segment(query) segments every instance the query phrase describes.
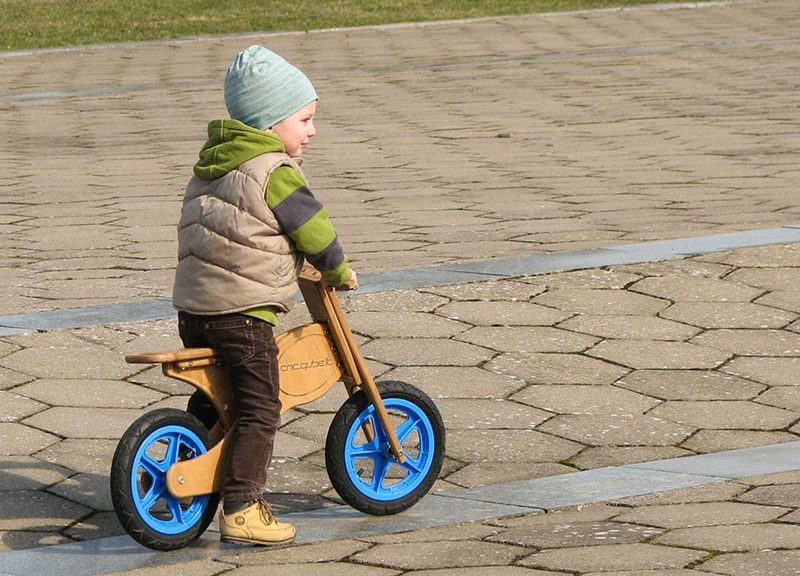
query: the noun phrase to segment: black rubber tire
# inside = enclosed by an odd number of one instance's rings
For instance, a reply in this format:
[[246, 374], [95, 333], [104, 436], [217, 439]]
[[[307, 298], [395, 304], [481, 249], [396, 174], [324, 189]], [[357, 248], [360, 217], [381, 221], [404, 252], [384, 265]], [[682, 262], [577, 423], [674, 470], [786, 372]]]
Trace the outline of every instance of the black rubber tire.
[[[363, 391], [358, 391], [345, 402], [336, 413], [327, 434], [325, 455], [327, 472], [333, 486], [341, 498], [348, 504], [359, 511], [373, 515], [386, 515], [395, 514], [409, 508], [418, 502], [431, 488], [438, 477], [442, 465], [445, 448], [445, 428], [440, 414], [434, 403], [425, 393], [408, 383], [395, 381], [377, 382], [379, 392], [385, 404], [391, 404], [392, 399], [404, 400], [416, 406], [420, 413], [427, 421], [432, 431], [432, 460], [427, 471], [420, 473], [411, 491], [394, 499], [385, 496], [381, 499], [375, 499], [364, 493], [348, 474], [347, 451], [347, 439], [353, 427], [361, 428], [359, 421], [365, 410], [371, 409], [371, 405]], [[388, 442], [384, 448], [388, 451]]]
[[[150, 526], [142, 516], [135, 502], [141, 486], [132, 480], [133, 467], [137, 456], [148, 436], [168, 427], [176, 427], [190, 432], [200, 439], [207, 452], [213, 445], [208, 430], [196, 417], [181, 410], [170, 408], [163, 408], [146, 413], [136, 420], [125, 432], [118, 443], [112, 462], [110, 477], [111, 496], [115, 512], [121, 524], [132, 538], [144, 546], [155, 550], [164, 551], [180, 549], [194, 541], [206, 530], [216, 513], [220, 497], [218, 493], [208, 495], [208, 500], [204, 509], [198, 504], [199, 509], [194, 520], [186, 524], [186, 529], [177, 533], [163, 533]], [[194, 499], [189, 506], [195, 505]], [[166, 498], [175, 498], [168, 494]]]

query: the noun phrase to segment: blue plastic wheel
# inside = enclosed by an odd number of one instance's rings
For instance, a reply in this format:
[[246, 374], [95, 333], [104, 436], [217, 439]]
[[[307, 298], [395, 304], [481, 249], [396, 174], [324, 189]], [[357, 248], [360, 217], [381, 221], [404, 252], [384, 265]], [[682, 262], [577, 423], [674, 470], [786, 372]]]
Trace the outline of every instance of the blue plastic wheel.
[[207, 452], [202, 440], [192, 431], [182, 426], [172, 425], [157, 429], [143, 440], [133, 459], [130, 482], [136, 489], [132, 495], [134, 505], [143, 522], [152, 529], [161, 533], [172, 535], [183, 533], [200, 519], [208, 503], [208, 495], [196, 497], [186, 504], [168, 492], [166, 482], [166, 473], [170, 466], [181, 460], [197, 457]]
[[179, 499], [167, 491], [166, 475], [169, 468], [177, 462], [197, 457], [207, 452], [212, 444], [207, 429], [193, 416], [176, 409], [162, 409], [146, 413], [130, 426], [121, 439], [114, 456], [111, 473], [112, 500], [118, 517], [128, 533], [141, 544], [157, 550], [172, 550], [182, 547], [195, 540], [205, 530], [215, 514], [219, 498], [218, 493]]
[[353, 507], [367, 513], [379, 515], [396, 513], [413, 505], [430, 489], [440, 470], [444, 451], [444, 427], [435, 405], [425, 394], [408, 384], [400, 382], [383, 382], [378, 385], [382, 399], [405, 456], [405, 462], [399, 463], [390, 452], [387, 433], [381, 425], [374, 407], [362, 392], [355, 394], [340, 408], [330, 428], [326, 445], [326, 462], [329, 478], [340, 496]]

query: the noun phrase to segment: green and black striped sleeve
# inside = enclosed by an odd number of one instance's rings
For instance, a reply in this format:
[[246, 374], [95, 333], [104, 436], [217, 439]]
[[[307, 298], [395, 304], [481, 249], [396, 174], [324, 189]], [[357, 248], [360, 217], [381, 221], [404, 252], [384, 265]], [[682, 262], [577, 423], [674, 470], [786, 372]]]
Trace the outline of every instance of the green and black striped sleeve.
[[302, 174], [290, 166], [281, 166], [272, 173], [267, 188], [266, 201], [284, 232], [294, 241], [297, 249], [305, 255], [307, 261], [322, 273], [326, 283], [337, 287], [350, 279], [350, 270], [344, 253], [340, 245], [326, 208], [312, 195]]

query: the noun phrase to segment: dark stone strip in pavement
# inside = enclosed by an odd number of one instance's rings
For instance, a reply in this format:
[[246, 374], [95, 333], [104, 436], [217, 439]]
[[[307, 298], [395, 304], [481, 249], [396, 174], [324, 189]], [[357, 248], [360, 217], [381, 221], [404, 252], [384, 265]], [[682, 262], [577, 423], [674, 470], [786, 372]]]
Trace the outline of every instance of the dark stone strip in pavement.
[[[392, 516], [367, 516], [345, 505], [284, 515], [283, 519], [298, 526], [298, 544], [389, 534], [552, 509], [583, 504], [588, 504], [747, 477], [800, 469], [800, 441], [600, 469], [429, 495], [408, 511]], [[101, 539], [79, 543], [38, 548], [0, 554], [0, 576], [62, 576], [90, 576], [157, 565], [175, 564], [213, 555], [230, 548], [219, 543], [217, 534], [209, 533], [188, 549], [167, 553], [156, 553], [142, 547], [126, 536]]]
[[[420, 268], [394, 270], [360, 275], [361, 286], [358, 293], [367, 293], [501, 279], [615, 265], [661, 261], [720, 251], [775, 244], [800, 242], [800, 224], [782, 227], [632, 244], [592, 250], [485, 260]], [[176, 314], [167, 298], [34, 313], [0, 316], [0, 337], [34, 331], [45, 331], [124, 322], [169, 318]]]

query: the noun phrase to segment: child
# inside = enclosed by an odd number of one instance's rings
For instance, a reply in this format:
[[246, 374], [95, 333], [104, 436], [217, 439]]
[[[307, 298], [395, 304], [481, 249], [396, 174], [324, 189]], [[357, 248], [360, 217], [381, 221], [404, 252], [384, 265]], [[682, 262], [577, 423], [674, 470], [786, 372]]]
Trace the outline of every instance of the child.
[[[273, 332], [278, 312], [287, 312], [295, 303], [298, 273], [305, 257], [332, 287], [356, 288], [356, 274], [349, 268], [325, 209], [310, 192], [299, 166], [301, 154], [316, 132], [313, 122], [318, 98], [313, 86], [302, 72], [263, 46], [251, 46], [237, 55], [225, 78], [225, 104], [232, 119], [210, 121], [207, 138], [184, 197], [178, 232], [179, 257], [172, 300], [179, 313], [179, 333], [186, 347], [214, 347], [228, 371], [234, 392], [238, 418], [232, 439], [223, 490], [223, 506], [219, 520], [222, 541], [262, 544], [287, 543], [295, 538], [294, 526], [277, 521], [261, 496], [280, 418], [278, 354]], [[189, 410], [208, 422], [208, 403], [200, 395], [190, 399]]]

